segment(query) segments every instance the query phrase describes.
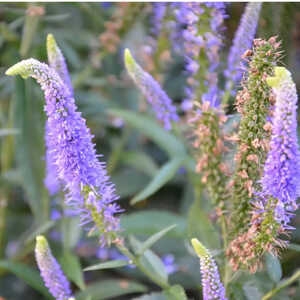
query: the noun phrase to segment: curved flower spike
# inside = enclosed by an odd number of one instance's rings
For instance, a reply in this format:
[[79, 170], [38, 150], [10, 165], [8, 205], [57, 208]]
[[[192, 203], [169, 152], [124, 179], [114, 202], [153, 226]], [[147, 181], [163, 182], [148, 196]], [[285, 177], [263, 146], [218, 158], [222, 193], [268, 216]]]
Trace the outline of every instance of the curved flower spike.
[[217, 266], [214, 260], [209, 252], [198, 240], [194, 238], [191, 241], [193, 247], [196, 253], [200, 259], [200, 269], [202, 277], [203, 300], [227, 300], [225, 293], [225, 289], [223, 285], [220, 280], [220, 277]]
[[226, 88], [230, 90], [234, 86], [239, 83], [242, 77], [241, 58], [245, 51], [250, 48], [253, 40], [255, 36], [261, 8], [262, 3], [257, 2], [253, 2], [247, 4], [245, 11], [241, 19], [241, 21], [234, 38], [233, 43], [230, 49], [227, 64], [228, 68], [225, 72], [225, 75], [229, 81], [228, 80], [228, 85]]
[[[48, 59], [50, 66], [55, 70], [69, 90], [69, 91], [73, 97], [73, 89], [70, 77], [64, 57], [54, 38], [53, 34], [48, 34], [47, 39], [47, 49]], [[48, 190], [50, 195], [55, 195], [59, 191], [60, 185], [57, 177], [57, 173], [56, 166], [54, 162], [53, 153], [51, 152], [51, 148], [48, 144], [48, 138], [45, 139], [46, 149], [46, 171], [45, 184]], [[48, 127], [48, 122], [46, 121], [45, 129], [47, 137]]]
[[74, 299], [71, 294], [70, 284], [63, 272], [60, 266], [53, 255], [52, 256], [51, 250], [45, 237], [43, 236], [36, 236], [36, 243], [35, 252], [36, 260], [46, 287], [48, 288], [50, 292], [56, 300], [70, 300]]
[[25, 78], [29, 76], [35, 78], [40, 85], [45, 94], [46, 103], [45, 108], [48, 119], [48, 131], [47, 133], [48, 145], [52, 153], [57, 170], [58, 177], [62, 182], [68, 192], [66, 199], [67, 204], [73, 207], [81, 219], [81, 224], [94, 223], [93, 229], [97, 229], [101, 236], [99, 243], [102, 245], [109, 244], [117, 238], [117, 231], [119, 231], [119, 219], [115, 214], [121, 212], [120, 208], [115, 202], [118, 198], [116, 194], [114, 185], [111, 183], [106, 171], [105, 164], [99, 161], [92, 140], [92, 136], [75, 104], [75, 101], [57, 73], [47, 65], [34, 59], [28, 59], [18, 63], [6, 71], [6, 75], [20, 75]]
[[48, 60], [50, 67], [54, 69], [68, 88], [72, 96], [73, 96], [73, 88], [71, 82], [70, 76], [68, 70], [65, 59], [60, 48], [59, 48], [53, 35], [52, 34], [48, 34], [47, 39], [47, 50]]
[[158, 120], [162, 121], [166, 130], [171, 130], [171, 121], [177, 121], [180, 119], [176, 113], [176, 107], [173, 105], [171, 100], [154, 79], [151, 75], [144, 71], [136, 62], [130, 53], [129, 49], [125, 49], [124, 55], [125, 63], [127, 70], [131, 77], [147, 99], [152, 106], [157, 116]]

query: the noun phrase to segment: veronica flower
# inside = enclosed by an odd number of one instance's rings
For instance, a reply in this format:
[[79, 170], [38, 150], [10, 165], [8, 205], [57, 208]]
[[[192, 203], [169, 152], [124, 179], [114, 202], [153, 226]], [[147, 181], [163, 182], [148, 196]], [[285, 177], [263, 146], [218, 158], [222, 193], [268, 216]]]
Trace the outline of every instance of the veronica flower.
[[185, 98], [182, 105], [183, 110], [191, 108], [194, 100], [200, 102], [210, 102], [213, 107], [219, 104], [218, 77], [216, 71], [219, 65], [219, 51], [222, 45], [222, 39], [221, 32], [223, 29], [223, 21], [226, 16], [224, 10], [225, 6], [224, 3], [195, 3], [172, 3], [172, 6], [176, 20], [175, 33], [172, 37], [174, 50], [179, 54], [183, 53], [185, 61], [185, 72], [188, 77], [187, 82], [187, 86], [185, 89]]
[[202, 277], [202, 284], [203, 300], [227, 300], [225, 293], [225, 289], [223, 285], [220, 280], [220, 277], [217, 266], [212, 256], [206, 248], [196, 239], [192, 239], [191, 241], [194, 249], [200, 259], [200, 269]]
[[[70, 77], [64, 57], [54, 38], [52, 34], [48, 34], [47, 39], [47, 50], [49, 65], [55, 70], [62, 80], [67, 87], [72, 97], [73, 95], [73, 89]], [[45, 184], [48, 190], [50, 195], [54, 195], [58, 192], [60, 187], [57, 176], [57, 172], [56, 167], [53, 156], [48, 144], [48, 139], [45, 140], [46, 148], [46, 173]], [[48, 126], [48, 122], [46, 121], [45, 130], [47, 133], [49, 129]]]
[[158, 120], [162, 121], [166, 130], [171, 130], [171, 121], [177, 121], [180, 119], [176, 113], [176, 107], [173, 105], [171, 100], [165, 92], [161, 88], [159, 84], [154, 80], [152, 76], [143, 70], [136, 62], [133, 58], [129, 50], [125, 48], [125, 64], [128, 72], [131, 77], [140, 89], [147, 99], [152, 106]]
[[261, 8], [262, 3], [255, 2], [247, 3], [247, 6], [243, 15], [239, 26], [235, 34], [234, 40], [229, 52], [227, 63], [227, 69], [224, 74], [228, 81], [226, 88], [231, 91], [235, 85], [239, 83], [242, 77], [242, 73], [241, 58], [247, 49], [251, 48], [252, 42], [255, 36]]
[[29, 76], [35, 78], [40, 85], [45, 94], [46, 103], [45, 108], [48, 119], [48, 130], [47, 134], [48, 146], [53, 155], [54, 160], [57, 167], [57, 173], [58, 177], [63, 183], [68, 192], [66, 196], [66, 203], [74, 208], [76, 213], [80, 215], [81, 219], [81, 224], [94, 223], [93, 229], [98, 229], [101, 235], [100, 242], [101, 245], [109, 244], [116, 239], [116, 233], [119, 229], [119, 218], [114, 215], [121, 211], [119, 207], [115, 202], [118, 198], [115, 193], [115, 187], [110, 181], [105, 168], [105, 163], [99, 162], [92, 139], [92, 136], [75, 104], [75, 100], [70, 94], [69, 90], [55, 71], [47, 65], [34, 59], [28, 59], [20, 62], [9, 69], [6, 73], [8, 75], [20, 75], [25, 78]]
[[158, 36], [160, 32], [162, 26], [162, 22], [166, 12], [167, 7], [167, 3], [163, 2], [155, 2], [153, 3], [152, 4], [151, 26], [151, 32], [154, 36]]
[[270, 149], [264, 167], [264, 174], [261, 180], [262, 190], [261, 196], [265, 204], [272, 196], [276, 204], [274, 211], [274, 216], [278, 223], [282, 225], [284, 229], [290, 229], [289, 223], [294, 211], [298, 208], [297, 199], [300, 195], [300, 155], [297, 134], [297, 96], [296, 87], [292, 79], [289, 71], [282, 67], [275, 67], [275, 76], [267, 78], [267, 83], [271, 86], [276, 99], [274, 114], [272, 121], [272, 132], [270, 144]]
[[51, 250], [45, 237], [41, 236], [37, 236], [36, 241], [35, 254], [36, 260], [46, 287], [48, 288], [50, 292], [56, 300], [68, 300], [75, 299], [72, 296], [69, 282], [65, 276], [60, 266], [53, 255], [52, 256]]

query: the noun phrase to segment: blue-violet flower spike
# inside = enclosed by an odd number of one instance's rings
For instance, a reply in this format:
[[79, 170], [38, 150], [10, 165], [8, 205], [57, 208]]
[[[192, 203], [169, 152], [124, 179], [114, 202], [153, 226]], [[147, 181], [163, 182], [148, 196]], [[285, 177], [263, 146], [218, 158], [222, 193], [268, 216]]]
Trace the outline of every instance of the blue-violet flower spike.
[[227, 63], [227, 69], [224, 73], [228, 81], [226, 86], [227, 90], [232, 90], [235, 85], [239, 83], [242, 77], [242, 71], [243, 73], [241, 62], [242, 62], [241, 58], [247, 49], [251, 48], [252, 43], [255, 36], [260, 13], [262, 3], [256, 2], [252, 2], [247, 4], [247, 6], [243, 15], [239, 26], [235, 34], [234, 40], [229, 52]]
[[292, 212], [299, 208], [296, 202], [300, 194], [300, 154], [297, 135], [297, 103], [298, 101], [296, 87], [288, 70], [283, 67], [275, 67], [275, 76], [267, 78], [267, 83], [272, 87], [276, 100], [275, 105], [274, 116], [272, 120], [272, 132], [270, 144], [270, 148], [264, 168], [264, 174], [261, 181], [262, 187], [262, 194], [266, 197], [272, 197], [277, 200], [276, 207], [274, 212], [276, 221], [286, 229], [291, 229], [289, 225], [290, 219], [293, 215]]
[[74, 98], [70, 94], [68, 89], [56, 72], [47, 65], [34, 59], [28, 59], [18, 63], [6, 71], [6, 75], [20, 75], [25, 78], [31, 76], [37, 80], [45, 94], [46, 103], [45, 108], [48, 119], [48, 131], [47, 133], [48, 145], [53, 156], [57, 170], [58, 177], [62, 182], [68, 192], [66, 196], [66, 203], [75, 209], [75, 213], [80, 215], [82, 225], [89, 223], [95, 224], [90, 230], [97, 229], [100, 235], [100, 244], [103, 245], [109, 244], [117, 239], [117, 231], [119, 231], [119, 219], [115, 214], [121, 212], [120, 208], [115, 202], [118, 198], [116, 194], [114, 185], [111, 183], [106, 171], [105, 164], [99, 161], [95, 149], [90, 132], [86, 125], [86, 121], [81, 117], [81, 113], [77, 111]]
[[[73, 97], [73, 90], [70, 77], [64, 57], [54, 38], [52, 34], [48, 34], [47, 39], [47, 50], [48, 60], [50, 67], [54, 69], [60, 77], [61, 79], [68, 88]], [[56, 166], [54, 162], [53, 154], [50, 149], [48, 143], [48, 139], [45, 139], [46, 149], [46, 171], [45, 184], [48, 190], [50, 195], [55, 195], [60, 190], [60, 185], [57, 177], [57, 173]], [[48, 124], [47, 120], [45, 125], [46, 137], [48, 130]]]
[[125, 48], [125, 64], [128, 71], [131, 77], [140, 89], [147, 99], [152, 106], [157, 116], [158, 120], [162, 121], [166, 130], [171, 130], [171, 121], [177, 121], [180, 119], [176, 113], [176, 107], [173, 105], [171, 100], [154, 79], [151, 75], [144, 71], [136, 62], [133, 58], [129, 50]]
[[200, 259], [200, 269], [202, 277], [202, 282], [203, 300], [227, 300], [225, 293], [225, 289], [223, 285], [220, 280], [220, 277], [217, 266], [209, 251], [195, 238], [191, 240], [193, 248]]
[[48, 288], [50, 292], [56, 300], [68, 300], [73, 299], [71, 293], [70, 284], [63, 272], [60, 266], [53, 255], [52, 256], [51, 250], [45, 237], [43, 236], [37, 236], [36, 239], [35, 255], [37, 263], [39, 268], [46, 287]]

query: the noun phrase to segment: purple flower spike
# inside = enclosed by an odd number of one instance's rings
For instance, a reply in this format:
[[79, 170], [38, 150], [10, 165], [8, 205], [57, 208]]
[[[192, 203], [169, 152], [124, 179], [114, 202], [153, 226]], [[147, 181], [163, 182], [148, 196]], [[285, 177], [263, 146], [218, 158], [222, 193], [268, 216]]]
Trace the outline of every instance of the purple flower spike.
[[[72, 97], [73, 95], [73, 90], [70, 77], [64, 57], [54, 38], [52, 34], [48, 34], [47, 39], [47, 49], [48, 59], [50, 67], [54, 69], [60, 77], [61, 79], [68, 88]], [[55, 195], [60, 190], [60, 185], [57, 176], [57, 172], [56, 167], [53, 156], [48, 144], [48, 139], [45, 140], [46, 148], [46, 173], [45, 184], [48, 190], [50, 195]], [[46, 135], [49, 130], [48, 126], [48, 122], [46, 121], [45, 129]]]
[[285, 230], [291, 229], [289, 223], [294, 211], [298, 208], [297, 199], [300, 195], [300, 155], [297, 134], [297, 96], [296, 87], [292, 79], [289, 71], [282, 67], [275, 67], [275, 77], [266, 78], [268, 83], [272, 88], [276, 99], [274, 114], [272, 121], [272, 132], [270, 144], [270, 148], [264, 168], [264, 174], [261, 181], [262, 189], [261, 195], [265, 206], [271, 196], [275, 201], [276, 205], [274, 211], [274, 216], [277, 222], [282, 225]]
[[47, 51], [49, 66], [55, 70], [69, 90], [72, 96], [74, 94], [72, 85], [66, 62], [61, 50], [58, 46], [54, 37], [52, 34], [48, 34], [47, 39]]
[[176, 112], [176, 107], [172, 103], [171, 99], [167, 95], [161, 88], [158, 83], [154, 80], [152, 76], [143, 70], [136, 62], [133, 58], [129, 50], [125, 48], [125, 54], [124, 52], [125, 60], [125, 64], [128, 71], [131, 77], [144, 94], [148, 101], [152, 106], [156, 114], [158, 120], [162, 121], [166, 130], [171, 130], [171, 121], [178, 121], [179, 118]]
[[260, 13], [262, 3], [252, 2], [248, 3], [244, 13], [241, 19], [241, 21], [234, 38], [233, 43], [230, 49], [227, 63], [228, 67], [224, 74], [228, 80], [226, 88], [230, 90], [234, 86], [239, 83], [242, 77], [242, 71], [241, 58], [245, 51], [250, 48], [253, 40], [255, 36]]
[[36, 241], [35, 254], [37, 263], [39, 268], [46, 287], [48, 288], [50, 292], [56, 300], [68, 300], [75, 299], [72, 296], [69, 282], [65, 276], [60, 266], [52, 254], [47, 241], [44, 236], [37, 236]]
[[100, 242], [101, 245], [109, 244], [117, 238], [116, 232], [119, 231], [119, 218], [114, 215], [122, 211], [115, 202], [118, 198], [116, 194], [114, 185], [111, 183], [106, 171], [105, 164], [99, 161], [92, 140], [92, 136], [75, 104], [75, 100], [70, 94], [69, 90], [55, 71], [47, 65], [34, 59], [29, 59], [20, 62], [9, 69], [6, 73], [8, 75], [20, 75], [25, 78], [31, 76], [37, 80], [45, 94], [46, 103], [45, 108], [48, 119], [47, 145], [52, 154], [57, 170], [58, 177], [62, 182], [68, 192], [66, 196], [66, 203], [75, 209], [75, 212], [81, 217], [81, 224], [94, 223], [93, 229], [97, 229], [101, 235]]
[[152, 12], [151, 23], [152, 29], [151, 27], [151, 32], [154, 36], [158, 36], [161, 30], [162, 24], [163, 19], [165, 15], [167, 7], [167, 3], [163, 2], [156, 2], [152, 3]]
[[227, 300], [225, 293], [225, 289], [223, 285], [220, 280], [220, 277], [217, 266], [214, 260], [208, 250], [196, 239], [192, 239], [191, 241], [194, 249], [200, 259], [200, 269], [202, 277], [202, 282], [203, 300]]

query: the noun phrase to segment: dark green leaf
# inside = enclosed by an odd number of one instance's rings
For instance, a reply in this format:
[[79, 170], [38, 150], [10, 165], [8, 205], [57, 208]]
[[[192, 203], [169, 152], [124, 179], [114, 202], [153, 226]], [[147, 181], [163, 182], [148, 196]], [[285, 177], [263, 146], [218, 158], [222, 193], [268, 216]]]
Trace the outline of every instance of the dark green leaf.
[[183, 288], [179, 285], [175, 285], [170, 288], [164, 291], [164, 295], [166, 296], [167, 300], [187, 300], [187, 297]]
[[134, 293], [143, 293], [147, 291], [147, 287], [139, 283], [133, 281], [121, 280], [101, 280], [101, 281], [94, 283], [90, 285], [83, 291], [75, 295], [76, 300], [86, 300], [87, 297], [90, 296], [92, 300], [98, 300], [109, 299], [115, 297], [129, 294]]
[[163, 293], [153, 293], [145, 295], [132, 299], [133, 300], [167, 300]]
[[150, 183], [137, 195], [132, 199], [130, 203], [133, 205], [141, 201], [150, 196], [156, 192], [174, 176], [181, 165], [183, 161], [183, 158], [179, 157], [178, 158], [174, 158], [165, 164], [156, 174]]
[[[160, 282], [165, 285], [168, 283], [168, 275], [167, 273], [164, 265], [160, 258], [152, 251], [149, 249], [147, 250], [146, 250], [142, 256], [138, 258], [140, 263], [144, 266], [145, 269], [149, 271], [152, 275], [152, 278], [155, 278]], [[130, 243], [132, 247], [137, 255], [141, 250], [142, 243], [132, 236], [130, 236]]]
[[173, 224], [178, 225], [172, 231], [168, 232], [167, 236], [174, 237], [182, 237], [185, 235], [186, 227], [186, 223], [185, 219], [181, 216], [175, 214], [168, 211], [154, 210], [150, 210], [146, 211], [142, 211], [129, 214], [121, 216], [121, 226], [127, 234], [131, 234], [138, 235], [136, 234], [152, 235], [161, 230]]
[[138, 253], [138, 255], [142, 255], [147, 249], [151, 248], [153, 244], [154, 244], [166, 234], [170, 231], [176, 227], [176, 224], [174, 224], [160, 231], [153, 235], [144, 242], [142, 244], [140, 249]]
[[56, 222], [54, 220], [50, 220], [43, 224], [38, 227], [35, 231], [31, 233], [25, 241], [27, 243], [29, 243], [33, 241], [37, 235], [39, 235], [43, 234], [53, 227], [54, 226]]
[[274, 282], [278, 283], [280, 280], [282, 276], [282, 270], [281, 265], [279, 259], [275, 256], [272, 255], [268, 253], [265, 255], [267, 271], [269, 276]]
[[124, 260], [112, 260], [114, 261], [110, 261], [90, 266], [84, 269], [84, 271], [92, 271], [96, 270], [109, 269], [122, 267], [128, 265], [128, 261]]
[[26, 283], [49, 299], [53, 299], [44, 285], [44, 284], [38, 272], [38, 271], [35, 270], [23, 264], [11, 261], [5, 260], [1, 260], [0, 263], [0, 268], [7, 270], [13, 273], [18, 277], [24, 280]]
[[196, 238], [201, 241], [204, 245], [210, 249], [220, 249], [220, 241], [218, 233], [216, 229], [212, 224], [209, 218], [207, 213], [206, 213], [201, 205], [200, 199], [196, 199], [194, 203], [191, 207], [189, 212], [188, 221], [188, 238]]
[[133, 112], [124, 110], [110, 109], [108, 112], [123, 119], [129, 124], [139, 130], [145, 135], [151, 139], [155, 142], [162, 148], [171, 156], [185, 156], [185, 148], [183, 144], [173, 135], [167, 131], [154, 120], [150, 117]]
[[125, 164], [129, 165], [137, 170], [142, 172], [150, 176], [154, 176], [158, 170], [157, 166], [154, 162], [151, 157], [146, 154], [142, 152], [134, 151], [126, 152], [124, 152], [121, 157], [121, 161]]
[[64, 251], [62, 258], [60, 260], [61, 265], [67, 277], [75, 283], [81, 290], [85, 289], [85, 285], [82, 272], [80, 263], [79, 258], [68, 251]]

